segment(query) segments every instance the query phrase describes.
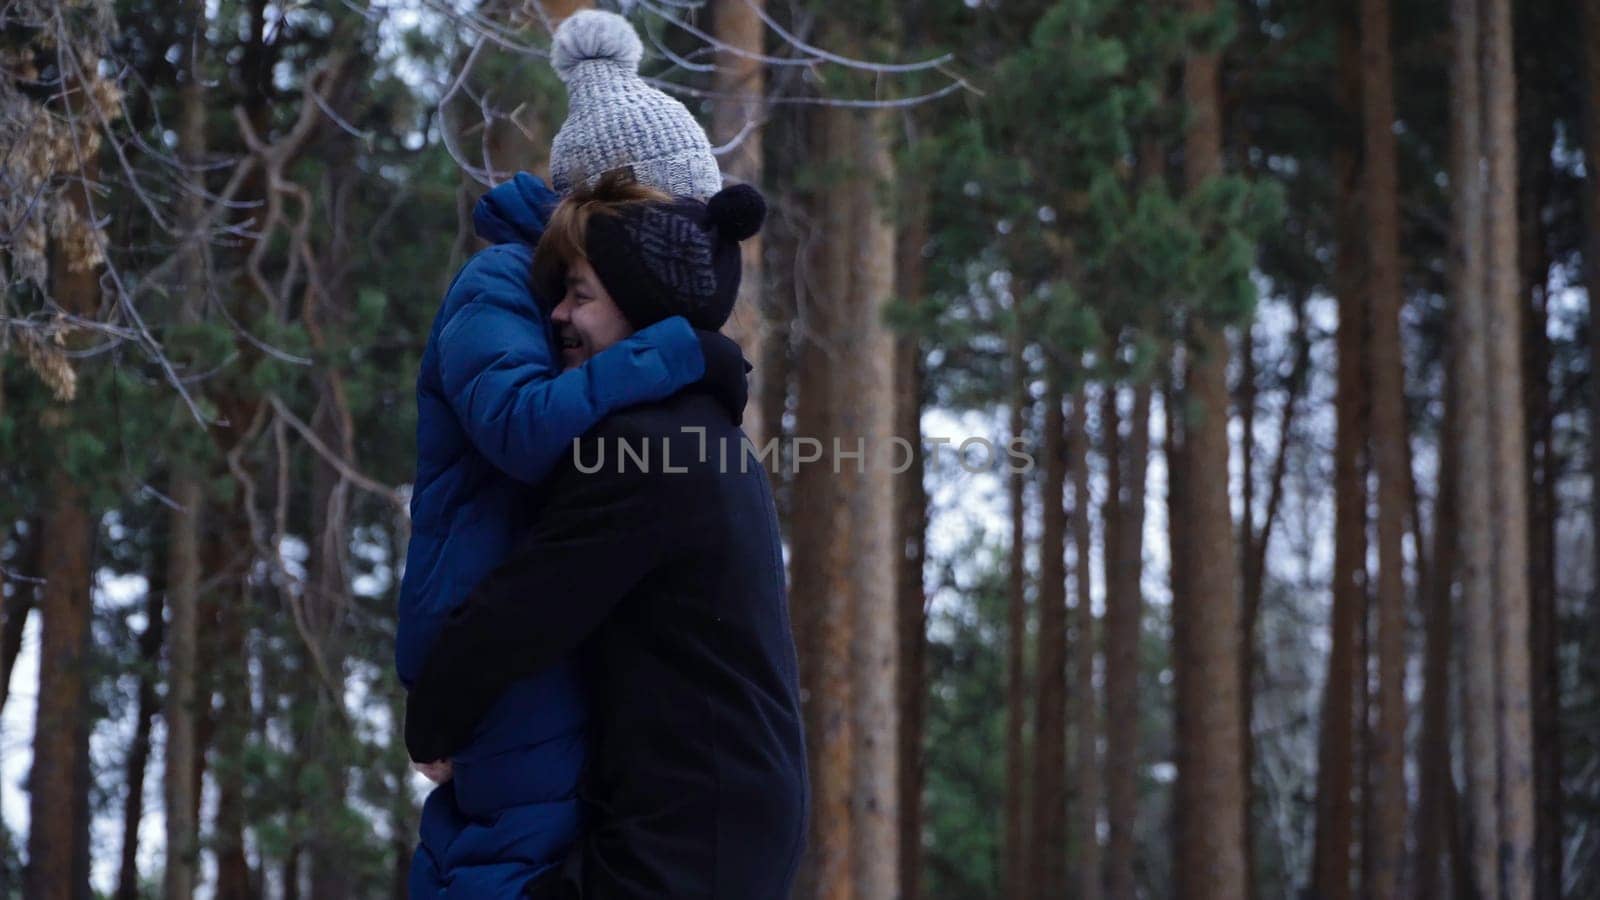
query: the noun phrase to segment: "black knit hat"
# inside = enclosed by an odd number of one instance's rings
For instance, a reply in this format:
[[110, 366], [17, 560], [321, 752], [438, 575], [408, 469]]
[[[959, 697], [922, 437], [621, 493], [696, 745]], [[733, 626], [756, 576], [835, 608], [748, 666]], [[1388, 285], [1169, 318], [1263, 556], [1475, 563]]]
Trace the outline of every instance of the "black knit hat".
[[755, 187], [739, 184], [722, 190], [705, 202], [683, 198], [662, 202], [625, 204], [616, 215], [593, 215], [586, 230], [585, 252], [597, 275], [631, 325], [638, 330], [674, 315], [683, 315], [696, 329], [717, 330], [728, 320], [738, 294], [742, 268], [739, 242], [758, 233], [765, 217], [766, 203]]

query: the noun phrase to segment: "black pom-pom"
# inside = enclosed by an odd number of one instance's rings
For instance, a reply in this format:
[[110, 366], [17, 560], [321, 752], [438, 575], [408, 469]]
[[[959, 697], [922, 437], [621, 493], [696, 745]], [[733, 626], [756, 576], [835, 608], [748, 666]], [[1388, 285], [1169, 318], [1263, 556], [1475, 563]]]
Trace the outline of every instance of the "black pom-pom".
[[724, 237], [734, 241], [742, 241], [756, 234], [762, 226], [767, 210], [766, 202], [760, 192], [749, 184], [738, 184], [722, 190], [711, 197], [707, 204], [710, 221]]

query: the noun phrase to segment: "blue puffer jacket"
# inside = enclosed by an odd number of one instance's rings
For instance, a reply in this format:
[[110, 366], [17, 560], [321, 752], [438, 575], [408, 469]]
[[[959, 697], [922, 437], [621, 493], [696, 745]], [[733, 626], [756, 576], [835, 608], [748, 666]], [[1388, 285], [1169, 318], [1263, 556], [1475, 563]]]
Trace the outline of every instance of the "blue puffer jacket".
[[[408, 686], [418, 676], [444, 618], [507, 553], [533, 501], [532, 488], [548, 475], [579, 436], [617, 408], [662, 399], [701, 378], [705, 365], [698, 339], [685, 320], [677, 316], [642, 330], [571, 371], [562, 373], [545, 313], [529, 287], [533, 249], [558, 198], [537, 177], [521, 174], [489, 192], [473, 210], [477, 232], [495, 245], [474, 256], [456, 277], [435, 319], [418, 378], [418, 468], [412, 501], [412, 530], [401, 594], [396, 652], [399, 676]], [[565, 856], [578, 831], [577, 785], [584, 760], [586, 713], [571, 663], [519, 682], [506, 692], [479, 726], [469, 747], [453, 759], [454, 780], [434, 791], [425, 803], [410, 885], [412, 897], [507, 898], [519, 896], [525, 883]]]

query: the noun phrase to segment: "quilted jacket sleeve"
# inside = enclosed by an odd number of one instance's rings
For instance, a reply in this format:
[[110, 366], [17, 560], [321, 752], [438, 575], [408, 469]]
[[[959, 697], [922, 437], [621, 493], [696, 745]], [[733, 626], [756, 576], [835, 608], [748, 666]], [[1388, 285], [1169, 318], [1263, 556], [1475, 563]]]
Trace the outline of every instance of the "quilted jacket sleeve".
[[[619, 473], [607, 466], [587, 475], [565, 465], [551, 481], [551, 491], [530, 528], [502, 564], [482, 580], [446, 620], [418, 678], [408, 693], [405, 736], [413, 760], [431, 761], [456, 755], [469, 741], [477, 724], [512, 681], [542, 670], [571, 653], [654, 568], [675, 555], [703, 512], [704, 475], [644, 473], [638, 468]], [[618, 439], [603, 426], [598, 437], [584, 439], [612, 442]], [[597, 459], [595, 446], [587, 446], [583, 458]], [[632, 436], [628, 440], [651, 442], [650, 436]]]
[[597, 354], [581, 367], [562, 372], [544, 314], [536, 307], [528, 279], [529, 254], [525, 248], [497, 245], [475, 256], [457, 279], [447, 303], [459, 305], [438, 338], [441, 379], [446, 397], [474, 445], [500, 470], [526, 483], [537, 483], [549, 474], [574, 440], [612, 412], [636, 404], [662, 399], [701, 379], [705, 364], [698, 337], [683, 317], [673, 317], [650, 326]]

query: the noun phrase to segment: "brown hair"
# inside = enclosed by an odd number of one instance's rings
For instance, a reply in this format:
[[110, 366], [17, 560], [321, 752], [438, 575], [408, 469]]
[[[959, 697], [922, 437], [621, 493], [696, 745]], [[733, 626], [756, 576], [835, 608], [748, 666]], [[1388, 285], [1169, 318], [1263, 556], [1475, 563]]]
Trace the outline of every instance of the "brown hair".
[[618, 215], [625, 205], [670, 201], [671, 195], [638, 182], [629, 168], [623, 167], [606, 173], [592, 185], [581, 185], [560, 202], [552, 214], [536, 249], [532, 272], [535, 288], [543, 294], [542, 299], [552, 306], [559, 303], [564, 292], [567, 267], [574, 261], [587, 259], [586, 242], [590, 217]]

